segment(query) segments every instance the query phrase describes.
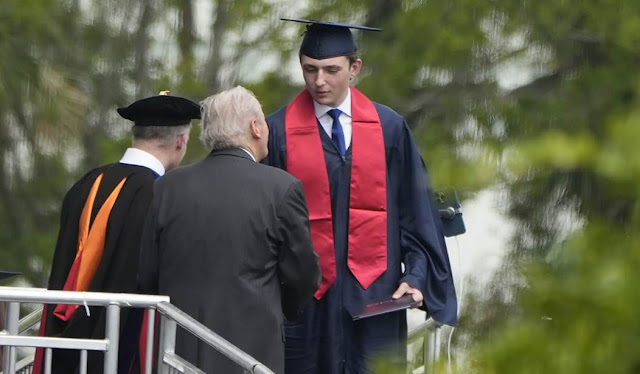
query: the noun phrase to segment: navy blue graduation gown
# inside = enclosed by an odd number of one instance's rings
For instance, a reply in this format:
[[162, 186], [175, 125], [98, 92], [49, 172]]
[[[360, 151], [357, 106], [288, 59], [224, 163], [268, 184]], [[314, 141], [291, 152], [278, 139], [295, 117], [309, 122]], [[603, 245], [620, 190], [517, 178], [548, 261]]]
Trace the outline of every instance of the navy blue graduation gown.
[[[298, 320], [287, 323], [285, 327], [286, 343], [286, 373], [291, 374], [311, 373], [326, 374], [359, 373], [368, 372], [368, 364], [373, 354], [386, 353], [388, 358], [404, 363], [406, 356], [406, 342], [407, 328], [405, 311], [390, 313], [353, 322], [348, 310], [371, 301], [390, 297], [402, 281], [423, 292], [428, 313], [438, 322], [451, 325], [457, 325], [457, 304], [450, 265], [439, 220], [430, 200], [430, 185], [423, 162], [404, 119], [388, 107], [374, 103], [382, 124], [387, 167], [388, 249], [388, 268], [367, 290], [363, 289], [347, 267], [348, 216], [351, 168], [351, 148], [342, 158], [327, 133], [318, 125], [327, 168], [330, 188], [337, 271], [337, 279], [325, 295], [308, 306]], [[266, 118], [270, 129], [268, 158], [263, 162], [286, 170], [285, 107]], [[406, 266], [402, 272], [401, 263]]]

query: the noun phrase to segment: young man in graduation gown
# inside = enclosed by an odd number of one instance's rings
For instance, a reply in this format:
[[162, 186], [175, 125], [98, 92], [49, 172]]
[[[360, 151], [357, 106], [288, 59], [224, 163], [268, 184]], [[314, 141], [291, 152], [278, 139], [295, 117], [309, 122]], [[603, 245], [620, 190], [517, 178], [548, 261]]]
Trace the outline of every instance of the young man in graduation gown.
[[[154, 196], [143, 234], [140, 264], [141, 287], [144, 292], [169, 295], [173, 304], [277, 373], [284, 373], [284, 341], [282, 326], [284, 318], [295, 319], [304, 305], [309, 302], [320, 283], [320, 267], [310, 239], [308, 215], [302, 184], [288, 173], [259, 163], [267, 154], [268, 129], [260, 104], [250, 91], [238, 86], [203, 100], [202, 141], [212, 151], [204, 160], [176, 170], [156, 183]], [[178, 331], [175, 352], [207, 373], [242, 374], [243, 369], [195, 337], [183, 331]]]
[[[72, 186], [64, 198], [61, 210], [61, 224], [50, 275], [48, 289], [58, 290], [136, 293], [140, 238], [151, 199], [155, 180], [180, 164], [186, 152], [191, 120], [200, 118], [200, 105], [180, 97], [160, 95], [139, 100], [127, 107], [117, 109], [122, 118], [135, 122], [132, 131], [132, 147], [127, 149], [120, 161], [91, 170]], [[106, 307], [90, 307], [90, 317], [81, 305], [45, 305], [40, 331], [41, 335], [58, 337], [103, 339], [105, 334]], [[127, 317], [134, 315], [131, 309], [123, 308], [120, 317], [121, 335], [119, 373], [127, 373], [139, 334], [139, 322]], [[65, 350], [53, 350], [52, 373], [74, 373], [79, 371], [79, 351]], [[89, 352], [87, 373], [102, 373], [104, 353]], [[39, 373], [42, 366], [42, 350], [37, 350], [34, 373]]]
[[292, 20], [309, 23], [299, 53], [306, 88], [288, 105], [266, 118], [270, 128], [268, 164], [284, 169], [302, 181], [308, 201], [314, 250], [319, 254], [323, 278], [314, 300], [298, 320], [286, 325], [286, 370], [288, 374], [333, 374], [369, 372], [372, 355], [384, 353], [404, 366], [407, 328], [405, 310], [354, 321], [351, 316], [368, 303], [409, 294], [440, 323], [455, 325], [457, 304], [448, 257], [437, 219], [430, 203], [428, 178], [420, 155], [405, 120], [390, 108], [371, 101], [349, 83], [360, 71], [363, 62], [356, 56], [356, 47], [350, 29], [357, 26], [311, 21]]

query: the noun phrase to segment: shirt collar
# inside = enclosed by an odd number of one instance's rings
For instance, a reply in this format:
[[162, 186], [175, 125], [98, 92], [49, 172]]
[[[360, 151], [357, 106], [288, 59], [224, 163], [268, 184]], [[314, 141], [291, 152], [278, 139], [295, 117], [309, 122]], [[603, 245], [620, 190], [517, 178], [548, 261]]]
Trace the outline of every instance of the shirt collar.
[[257, 162], [256, 159], [250, 151], [242, 147], [238, 147], [242, 150], [248, 154], [254, 162]]
[[[335, 109], [338, 109], [347, 116], [351, 117], [351, 92], [349, 87], [345, 100]], [[326, 105], [320, 104], [313, 100], [314, 107], [316, 118], [319, 118], [326, 114], [330, 110], [335, 108], [330, 107]]]
[[141, 150], [137, 148], [128, 148], [122, 158], [119, 162], [124, 164], [135, 165], [145, 167], [150, 169], [160, 176], [165, 175], [165, 169], [163, 165], [156, 157], [149, 153], [145, 151]]

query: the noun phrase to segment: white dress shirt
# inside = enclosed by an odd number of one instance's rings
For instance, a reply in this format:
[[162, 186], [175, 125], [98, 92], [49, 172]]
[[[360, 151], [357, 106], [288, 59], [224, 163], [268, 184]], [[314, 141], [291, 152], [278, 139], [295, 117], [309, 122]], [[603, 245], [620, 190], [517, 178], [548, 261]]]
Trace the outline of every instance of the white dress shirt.
[[[345, 142], [345, 149], [349, 149], [352, 135], [352, 122], [351, 93], [349, 88], [345, 99], [336, 109], [338, 109], [342, 112], [340, 115], [339, 120], [343, 130]], [[332, 133], [333, 119], [328, 113], [329, 110], [334, 109], [328, 106], [320, 104], [315, 101], [313, 101], [316, 116], [318, 119], [322, 127], [330, 138], [332, 138]]]
[[128, 148], [122, 158], [119, 162], [124, 164], [135, 165], [149, 168], [150, 169], [160, 176], [165, 175], [165, 169], [163, 165], [156, 157], [149, 153], [145, 151], [135, 148]]

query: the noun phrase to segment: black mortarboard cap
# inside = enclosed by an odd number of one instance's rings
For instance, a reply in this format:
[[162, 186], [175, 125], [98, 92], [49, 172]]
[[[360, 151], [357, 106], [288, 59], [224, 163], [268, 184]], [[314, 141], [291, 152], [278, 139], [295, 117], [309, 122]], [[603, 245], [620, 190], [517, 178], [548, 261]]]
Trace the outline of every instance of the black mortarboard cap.
[[8, 271], [4, 271], [0, 270], [0, 281], [11, 277], [14, 276], [22, 274], [19, 272]]
[[201, 106], [192, 101], [181, 97], [171, 96], [161, 93], [160, 95], [142, 99], [137, 101], [126, 107], [117, 108], [117, 112], [124, 118], [133, 121], [136, 126], [177, 126], [187, 124], [193, 119], [201, 119]]
[[300, 53], [315, 59], [325, 59], [334, 57], [351, 55], [357, 52], [357, 47], [350, 29], [356, 29], [370, 31], [381, 31], [381, 29], [363, 26], [312, 20], [280, 18], [282, 20], [308, 24], [300, 49]]

